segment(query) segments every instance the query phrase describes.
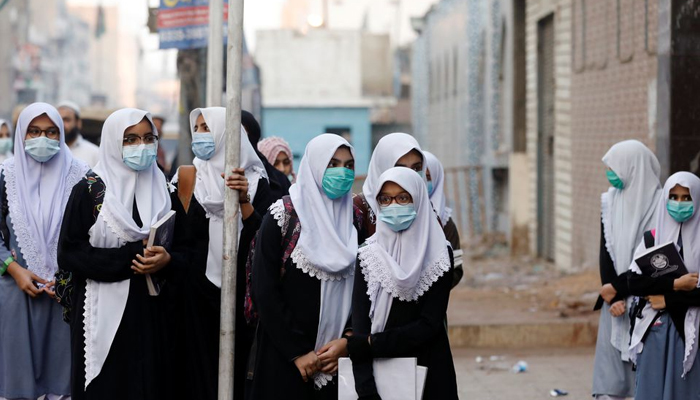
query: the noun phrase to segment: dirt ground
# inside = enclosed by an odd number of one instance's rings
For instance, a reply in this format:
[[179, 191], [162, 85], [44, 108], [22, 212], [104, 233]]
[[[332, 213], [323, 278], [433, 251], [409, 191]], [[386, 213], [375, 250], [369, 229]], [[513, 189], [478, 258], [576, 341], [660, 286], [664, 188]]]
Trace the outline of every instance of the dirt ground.
[[600, 285], [598, 269], [590, 269], [568, 273], [557, 271], [553, 264], [530, 258], [516, 258], [497, 253], [475, 259], [466, 259], [464, 265], [465, 274], [457, 287], [452, 290], [448, 315], [448, 319], [454, 324], [505, 324], [535, 322], [548, 322], [572, 318], [597, 320], [599, 313], [593, 311]]

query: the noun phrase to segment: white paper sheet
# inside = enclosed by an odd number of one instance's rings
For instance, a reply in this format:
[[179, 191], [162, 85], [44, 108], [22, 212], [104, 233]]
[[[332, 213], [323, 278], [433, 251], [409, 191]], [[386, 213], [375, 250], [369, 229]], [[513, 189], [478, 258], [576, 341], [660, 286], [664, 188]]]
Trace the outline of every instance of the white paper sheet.
[[[390, 358], [388, 359], [375, 359], [373, 364], [375, 381], [379, 395], [385, 400], [421, 400], [427, 374], [427, 367], [417, 366], [416, 358]], [[352, 361], [348, 358], [340, 358], [338, 374], [339, 400], [357, 400], [358, 396], [355, 390], [355, 382], [352, 367]]]

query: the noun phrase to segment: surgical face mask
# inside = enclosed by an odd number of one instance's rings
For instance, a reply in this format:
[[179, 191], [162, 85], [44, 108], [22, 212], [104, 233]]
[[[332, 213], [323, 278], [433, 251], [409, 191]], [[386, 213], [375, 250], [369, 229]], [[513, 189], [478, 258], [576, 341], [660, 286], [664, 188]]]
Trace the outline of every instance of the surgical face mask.
[[687, 222], [686, 221], [691, 218], [694, 213], [694, 206], [692, 201], [685, 201], [667, 200], [667, 210], [671, 217], [679, 223]]
[[50, 160], [52, 158], [60, 151], [60, 144], [58, 140], [53, 139], [49, 139], [44, 136], [25, 140], [25, 152], [38, 162], [43, 163]]
[[198, 134], [193, 134], [193, 138], [191, 146], [192, 150], [196, 157], [202, 160], [209, 160], [214, 155], [215, 151], [215, 144], [213, 136], [211, 133], [204, 133]]
[[0, 138], [0, 154], [5, 154], [11, 151], [13, 147], [13, 142], [12, 138], [7, 137], [9, 138]]
[[428, 180], [427, 185], [428, 194], [431, 195], [433, 194], [433, 188], [434, 190], [433, 182]]
[[126, 165], [136, 171], [141, 171], [150, 167], [156, 159], [157, 155], [157, 144], [141, 144], [137, 146], [123, 146], [123, 160]]
[[614, 171], [610, 170], [606, 170], [606, 175], [608, 180], [612, 186], [618, 189], [622, 189], [624, 188], [624, 184], [623, 182]]
[[426, 180], [425, 173], [422, 169], [421, 171], [416, 171], [421, 178], [421, 179], [425, 181]]
[[379, 219], [390, 227], [393, 231], [398, 232], [408, 229], [415, 219], [417, 214], [413, 203], [404, 205], [394, 204], [380, 207], [379, 214]]
[[344, 167], [338, 167], [334, 168], [326, 168], [322, 182], [322, 187], [327, 196], [332, 200], [334, 200], [342, 197], [349, 193], [354, 182], [355, 171]]

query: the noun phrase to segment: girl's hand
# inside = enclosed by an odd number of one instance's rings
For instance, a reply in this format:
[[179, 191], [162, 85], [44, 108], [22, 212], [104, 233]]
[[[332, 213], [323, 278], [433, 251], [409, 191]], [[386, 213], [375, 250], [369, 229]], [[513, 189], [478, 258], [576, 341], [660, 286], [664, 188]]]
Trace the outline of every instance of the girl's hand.
[[611, 305], [609, 312], [613, 317], [617, 317], [622, 316], [625, 312], [626, 308], [626, 304], [624, 300], [620, 300]]
[[348, 340], [343, 338], [332, 341], [323, 346], [317, 353], [322, 367], [320, 371], [332, 375], [336, 373], [338, 369], [338, 359], [341, 357], [345, 357], [348, 355], [347, 346]]
[[606, 303], [610, 304], [612, 300], [613, 300], [617, 293], [617, 292], [614, 287], [610, 284], [604, 284], [600, 290], [600, 294], [603, 299]]
[[304, 355], [295, 359], [294, 362], [295, 365], [298, 369], [304, 381], [304, 382], [308, 382], [319, 369], [320, 367], [320, 363], [319, 358], [315, 352], [312, 351]]
[[43, 289], [37, 287], [37, 283], [44, 285], [48, 283], [47, 281], [41, 278], [29, 270], [21, 266], [17, 263], [13, 261], [8, 267], [7, 271], [13, 278], [19, 289], [21, 290], [32, 298], [35, 298], [43, 292]]
[[665, 297], [664, 295], [651, 295], [653, 296], [648, 296], [647, 299], [651, 305], [654, 310], [662, 310], [666, 308]]
[[678, 278], [674, 280], [674, 290], [679, 291], [691, 291], [697, 288], [698, 280], [698, 273], [689, 273]]
[[227, 178], [225, 178], [223, 173], [222, 175], [226, 180], [226, 186], [230, 189], [239, 191], [239, 201], [245, 203], [247, 198], [248, 192], [248, 181], [244, 174], [244, 169], [240, 168], [236, 168], [232, 170], [232, 174]]
[[51, 281], [46, 284], [42, 289], [50, 298], [55, 299], [56, 299], [55, 288], [54, 290], [55, 282], [56, 281]]
[[167, 250], [161, 246], [153, 246], [144, 250], [144, 257], [137, 253], [136, 260], [132, 260], [132, 265], [131, 269], [135, 271], [135, 274], [151, 274], [157, 272], [169, 264], [171, 257]]

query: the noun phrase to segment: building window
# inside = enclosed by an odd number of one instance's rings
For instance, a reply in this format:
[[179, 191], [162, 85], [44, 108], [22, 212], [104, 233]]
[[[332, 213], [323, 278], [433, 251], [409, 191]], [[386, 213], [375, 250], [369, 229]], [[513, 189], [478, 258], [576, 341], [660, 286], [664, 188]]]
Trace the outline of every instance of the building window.
[[352, 139], [351, 128], [349, 127], [340, 127], [337, 126], [333, 127], [326, 127], [324, 132], [338, 135], [342, 137], [350, 143], [352, 144]]

